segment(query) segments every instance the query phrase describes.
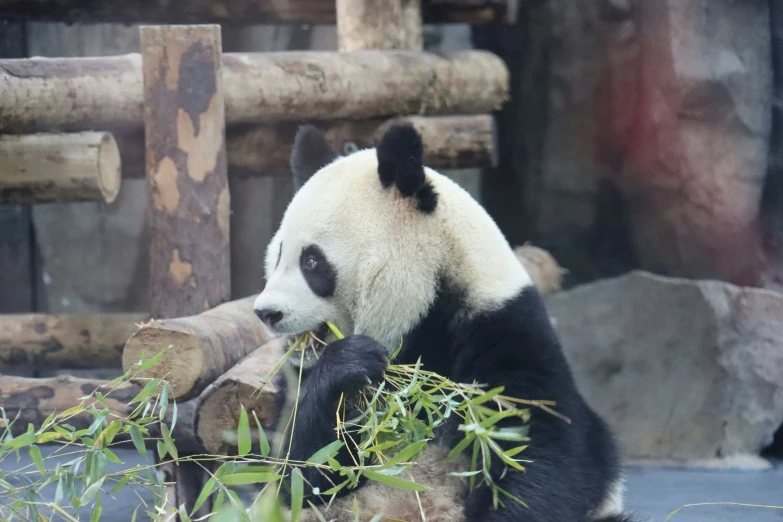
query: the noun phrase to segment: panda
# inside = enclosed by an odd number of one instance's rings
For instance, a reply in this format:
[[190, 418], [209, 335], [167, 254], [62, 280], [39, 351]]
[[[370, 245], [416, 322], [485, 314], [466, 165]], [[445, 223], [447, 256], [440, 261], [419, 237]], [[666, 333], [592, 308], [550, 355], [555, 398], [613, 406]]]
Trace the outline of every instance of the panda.
[[[300, 126], [291, 155], [295, 193], [268, 248], [265, 264], [267, 284], [254, 303], [255, 313], [272, 333], [282, 337], [317, 331], [327, 346], [288, 359], [303, 372], [294, 433], [284, 434], [284, 447], [290, 447], [290, 459], [304, 461], [335, 439], [335, 413], [340, 395], [356, 393], [370, 382], [380, 382], [392, 353], [403, 343], [396, 362], [411, 364], [420, 359], [423, 367], [458, 382], [476, 382], [505, 387], [504, 394], [521, 398], [553, 400], [570, 424], [548, 413], [534, 410], [531, 418], [525, 472], [492, 465], [493, 480], [527, 505], [507, 500], [502, 508], [494, 509], [489, 488], [469, 488], [465, 480], [448, 472], [466, 468], [467, 460], [444, 461], [448, 452], [461, 438], [454, 425], [444, 428], [410, 468], [410, 478], [430, 488], [421, 495], [369, 481], [322, 506], [327, 520], [354, 521], [353, 500], [367, 520], [382, 512], [385, 520], [417, 521], [438, 522], [632, 522], [623, 511], [623, 482], [615, 440], [605, 424], [579, 394], [537, 289], [493, 220], [470, 195], [446, 177], [423, 165], [421, 136], [409, 125], [390, 126], [376, 147], [338, 156], [314, 126]], [[344, 480], [321, 470], [304, 467], [305, 497], [317, 505], [321, 493]], [[325, 323], [332, 320], [346, 336], [338, 341]], [[353, 465], [344, 447], [336, 457], [342, 465]], [[301, 520], [318, 520], [311, 509]]]

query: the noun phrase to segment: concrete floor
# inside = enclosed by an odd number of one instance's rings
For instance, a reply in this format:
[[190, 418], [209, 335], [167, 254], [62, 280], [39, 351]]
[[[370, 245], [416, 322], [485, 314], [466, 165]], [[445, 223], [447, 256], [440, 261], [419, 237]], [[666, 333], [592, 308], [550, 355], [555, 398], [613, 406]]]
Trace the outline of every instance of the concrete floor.
[[[774, 505], [783, 506], [783, 461], [767, 471], [736, 471], [661, 469], [634, 467], [627, 468], [627, 509], [638, 517], [640, 522], [663, 522], [672, 511], [686, 504], [709, 502], [727, 502]], [[783, 509], [768, 509], [722, 505], [718, 506], [701, 506], [686, 508], [671, 518], [672, 522], [783, 522]], [[127, 492], [118, 496], [116, 500], [104, 499], [102, 522], [128, 522], [140, 500], [133, 493]], [[110, 470], [127, 469], [144, 462], [134, 449], [116, 451], [124, 465], [110, 465]], [[14, 459], [7, 459], [0, 466], [5, 471], [31, 464], [29, 458], [25, 454], [18, 464]], [[89, 513], [85, 511], [80, 520], [89, 520]], [[49, 493], [53, 499], [54, 488]]]

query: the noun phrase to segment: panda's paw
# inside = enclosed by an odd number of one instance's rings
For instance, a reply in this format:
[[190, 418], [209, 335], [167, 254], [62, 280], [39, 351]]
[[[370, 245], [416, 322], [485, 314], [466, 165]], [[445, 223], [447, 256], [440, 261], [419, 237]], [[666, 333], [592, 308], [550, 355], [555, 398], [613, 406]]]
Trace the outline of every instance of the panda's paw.
[[323, 375], [328, 375], [331, 387], [340, 392], [351, 393], [361, 390], [367, 385], [376, 384], [382, 381], [386, 369], [389, 363], [388, 354], [384, 346], [369, 337], [358, 335], [353, 335], [329, 344], [318, 364]]

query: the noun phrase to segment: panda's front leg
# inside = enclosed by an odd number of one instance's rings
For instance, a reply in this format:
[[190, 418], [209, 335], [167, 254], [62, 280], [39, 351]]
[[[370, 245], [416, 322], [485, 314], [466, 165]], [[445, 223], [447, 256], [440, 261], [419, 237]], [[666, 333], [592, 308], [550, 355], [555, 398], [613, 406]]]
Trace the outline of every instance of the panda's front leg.
[[[289, 460], [306, 461], [319, 450], [337, 439], [336, 424], [336, 413], [341, 394], [348, 396], [360, 391], [369, 384], [381, 381], [389, 361], [384, 347], [369, 337], [354, 335], [335, 342], [327, 346], [316, 363], [302, 382], [293, 433], [289, 430], [284, 440], [283, 452], [290, 447]], [[305, 483], [305, 495], [310, 496], [314, 487], [323, 492], [345, 480], [334, 472], [303, 466], [302, 472]], [[335, 457], [342, 466], [354, 465], [348, 449], [344, 446]], [[347, 493], [347, 488], [343, 488], [342, 493]]]

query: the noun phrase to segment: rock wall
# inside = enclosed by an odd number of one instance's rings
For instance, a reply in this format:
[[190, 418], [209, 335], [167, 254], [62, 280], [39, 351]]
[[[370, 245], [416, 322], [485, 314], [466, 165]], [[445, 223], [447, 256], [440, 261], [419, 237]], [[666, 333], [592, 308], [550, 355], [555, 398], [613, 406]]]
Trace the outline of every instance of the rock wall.
[[551, 296], [546, 302], [578, 386], [588, 401], [617, 433], [626, 459], [667, 459], [675, 461], [705, 461], [757, 454], [772, 441], [783, 420], [783, 294], [762, 289], [742, 288], [727, 283], [668, 278], [638, 271], [619, 277], [585, 285]]

